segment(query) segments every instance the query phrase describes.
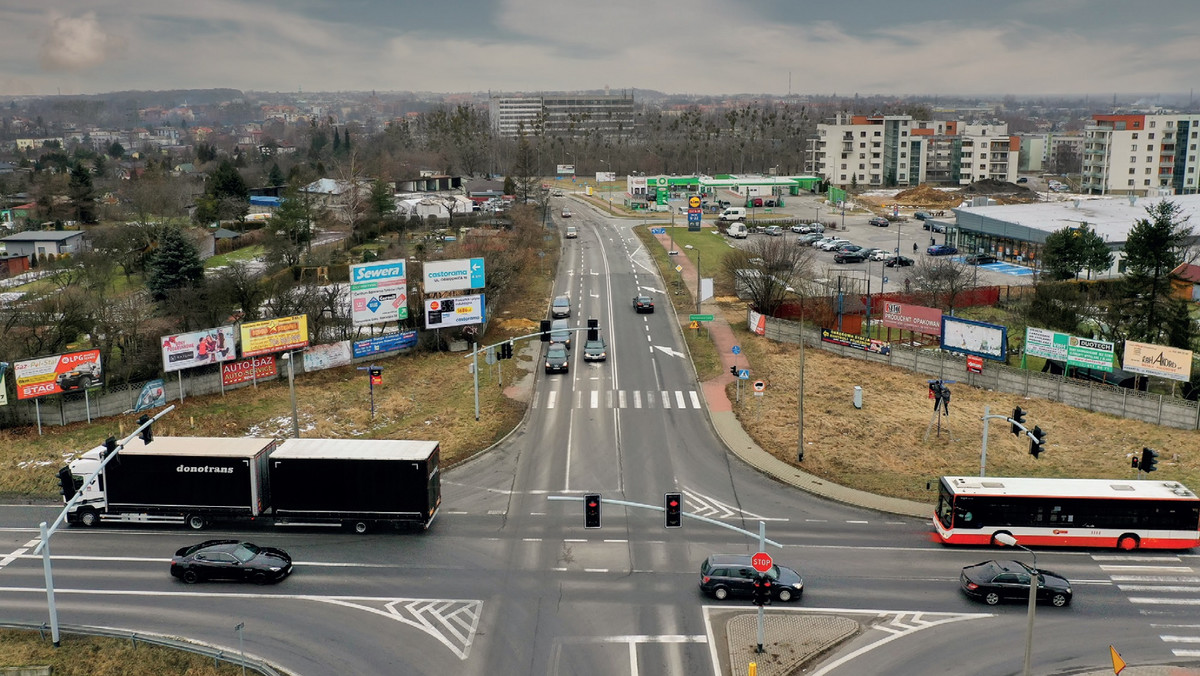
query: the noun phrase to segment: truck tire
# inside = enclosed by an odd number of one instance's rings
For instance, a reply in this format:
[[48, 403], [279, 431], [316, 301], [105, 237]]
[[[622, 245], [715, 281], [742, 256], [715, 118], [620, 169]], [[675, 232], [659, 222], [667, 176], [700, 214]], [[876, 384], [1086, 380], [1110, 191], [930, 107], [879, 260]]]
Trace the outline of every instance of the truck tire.
[[369, 528], [367, 522], [363, 521], [357, 521], [352, 523], [352, 527], [355, 533], [360, 534], [364, 534], [368, 532]]
[[197, 531], [202, 530], [206, 527], [207, 523], [206, 519], [202, 515], [196, 514], [191, 514], [186, 517], [186, 523], [189, 528]]
[[85, 508], [80, 511], [78, 519], [80, 524], [86, 527], [95, 527], [100, 522], [99, 516], [95, 510], [91, 508]]

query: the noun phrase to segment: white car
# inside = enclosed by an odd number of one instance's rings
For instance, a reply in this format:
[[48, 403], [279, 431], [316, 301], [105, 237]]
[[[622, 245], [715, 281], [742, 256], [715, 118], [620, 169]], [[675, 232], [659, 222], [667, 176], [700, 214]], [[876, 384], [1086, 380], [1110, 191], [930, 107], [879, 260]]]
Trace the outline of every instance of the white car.
[[832, 251], [843, 245], [852, 243], [848, 240], [835, 238], [820, 246], [820, 248], [825, 251]]
[[830, 236], [826, 236], [828, 237], [823, 237], [816, 240], [811, 243], [811, 246], [818, 248], [822, 247], [825, 244], [838, 238]]
[[881, 249], [874, 252], [870, 255], [870, 260], [875, 261], [886, 261], [890, 259], [894, 254], [890, 251]]

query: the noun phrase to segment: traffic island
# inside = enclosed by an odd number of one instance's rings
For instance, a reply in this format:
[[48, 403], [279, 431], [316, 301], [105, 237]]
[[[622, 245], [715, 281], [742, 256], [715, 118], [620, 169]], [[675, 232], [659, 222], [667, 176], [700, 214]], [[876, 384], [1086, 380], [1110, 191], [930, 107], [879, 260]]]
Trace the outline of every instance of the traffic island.
[[723, 673], [732, 676], [746, 676], [750, 662], [756, 663], [757, 676], [789, 676], [813, 659], [825, 653], [840, 643], [859, 634], [862, 630], [860, 623], [850, 618], [827, 615], [807, 615], [796, 613], [772, 613], [768, 610], [764, 617], [764, 653], [757, 653], [757, 615], [740, 612], [723, 613], [714, 619], [713, 626], [725, 628], [727, 651], [726, 660], [722, 665]]

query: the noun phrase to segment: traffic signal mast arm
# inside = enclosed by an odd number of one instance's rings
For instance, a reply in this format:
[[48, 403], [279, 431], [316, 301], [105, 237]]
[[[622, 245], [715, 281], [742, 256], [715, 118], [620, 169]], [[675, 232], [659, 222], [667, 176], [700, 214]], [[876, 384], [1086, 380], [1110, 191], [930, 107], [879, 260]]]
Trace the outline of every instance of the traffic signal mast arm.
[[[759, 534], [710, 518], [681, 511], [682, 516], [698, 520], [758, 538]], [[618, 505], [648, 509], [665, 513], [666, 506], [654, 505], [604, 497], [602, 502], [606, 505]], [[550, 495], [546, 499], [554, 501], [561, 501], [584, 502], [584, 497]], [[763, 542], [779, 548], [783, 546], [779, 542], [764, 538]]]
[[989, 432], [989, 424], [992, 419], [1004, 420], [1010, 423], [1013, 434], [1019, 436], [1023, 433], [1030, 438], [1030, 454], [1037, 458], [1043, 449], [1046, 433], [1037, 426], [1032, 430], [1025, 426], [1026, 412], [1019, 406], [1015, 407], [1011, 416], [990, 414], [990, 406], [985, 406], [984, 414], [981, 419], [984, 423], [983, 428], [981, 453], [980, 458], [980, 477], [986, 476], [986, 463]]
[[[478, 344], [475, 350], [467, 352], [463, 358], [469, 359], [490, 349], [498, 348], [506, 343], [519, 341], [532, 338], [540, 338], [542, 334], [540, 330], [533, 333], [506, 339], [490, 345], [484, 345]], [[587, 331], [588, 327], [585, 326], [565, 329], [570, 332], [576, 332]]]

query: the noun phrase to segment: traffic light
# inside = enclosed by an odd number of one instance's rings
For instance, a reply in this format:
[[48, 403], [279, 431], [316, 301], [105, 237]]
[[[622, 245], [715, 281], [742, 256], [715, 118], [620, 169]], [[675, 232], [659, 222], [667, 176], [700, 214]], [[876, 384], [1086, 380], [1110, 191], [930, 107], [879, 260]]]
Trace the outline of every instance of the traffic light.
[[736, 365], [731, 365], [730, 368], [730, 374], [736, 377], [738, 374], [738, 370]]
[[146, 425], [146, 427], [138, 434], [146, 446], [153, 441], [152, 426], [147, 425], [150, 421], [149, 415], [143, 414], [138, 421], [139, 426]]
[[597, 529], [601, 528], [601, 494], [587, 494], [584, 496], [585, 512], [585, 528], [590, 529]]
[[1035, 426], [1034, 430], [1029, 432], [1030, 440], [1030, 448], [1029, 453], [1037, 459], [1040, 453], [1044, 451], [1046, 433], [1040, 429], [1040, 426]]
[[101, 457], [102, 459], [117, 449], [117, 439], [113, 436], [109, 436], [104, 442], [104, 451], [101, 452]]
[[501, 345], [501, 358], [506, 359], [512, 359], [514, 354], [514, 343], [511, 339]]
[[540, 329], [541, 333], [540, 338], [541, 342], [550, 342], [551, 320], [540, 320]]
[[598, 325], [599, 327], [598, 319], [593, 318], [589, 318], [586, 323], [587, 329], [587, 341], [594, 341], [599, 339]]
[[1142, 453], [1139, 469], [1144, 472], [1148, 473], [1156, 470], [1157, 461], [1159, 453], [1156, 450], [1144, 447]]
[[76, 493], [76, 487], [74, 477], [71, 472], [69, 467], [63, 466], [58, 472], [58, 478], [60, 483], [61, 491], [65, 501], [69, 501]]
[[382, 385], [382, 367], [369, 367], [368, 371], [371, 385]]
[[767, 576], [760, 574], [755, 577], [753, 592], [753, 601], [754, 605], [759, 606], [769, 605], [771, 601], [771, 581]]
[[666, 493], [665, 498], [666, 524], [666, 528], [679, 528], [682, 524], [681, 499], [681, 494], [676, 492], [674, 493]]
[[1020, 407], [1018, 406], [1014, 408], [1011, 418], [1013, 422], [1011, 426], [1011, 430], [1014, 435], [1019, 436], [1021, 432], [1019, 424], [1023, 424], [1025, 421], [1026, 412]]

